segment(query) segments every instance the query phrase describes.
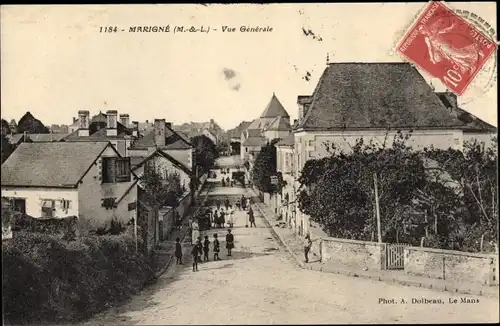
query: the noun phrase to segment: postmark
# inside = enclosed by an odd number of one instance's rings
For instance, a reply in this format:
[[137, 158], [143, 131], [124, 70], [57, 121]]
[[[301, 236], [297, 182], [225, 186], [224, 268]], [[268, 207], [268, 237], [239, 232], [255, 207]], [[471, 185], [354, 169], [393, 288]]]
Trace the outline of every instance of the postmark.
[[431, 2], [418, 18], [416, 22], [410, 29], [396, 48], [400, 54], [433, 76], [440, 79], [447, 87], [458, 95], [462, 95], [481, 70], [496, 49], [496, 43], [488, 36], [469, 22], [455, 13], [441, 2]]

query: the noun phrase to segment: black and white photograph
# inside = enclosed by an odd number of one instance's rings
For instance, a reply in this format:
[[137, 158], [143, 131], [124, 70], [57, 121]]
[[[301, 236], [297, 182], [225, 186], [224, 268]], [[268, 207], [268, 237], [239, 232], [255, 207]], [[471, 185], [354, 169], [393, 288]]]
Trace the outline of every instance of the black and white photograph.
[[2, 270], [2, 320], [4, 325], [198, 325], [499, 323], [497, 64], [496, 2], [430, 2], [214, 4], [4, 5], [0, 6]]

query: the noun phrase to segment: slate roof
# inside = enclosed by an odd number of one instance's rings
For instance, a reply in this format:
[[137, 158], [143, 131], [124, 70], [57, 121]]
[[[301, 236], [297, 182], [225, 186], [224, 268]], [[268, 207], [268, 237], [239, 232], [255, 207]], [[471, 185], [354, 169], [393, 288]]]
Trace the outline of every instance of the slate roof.
[[283, 106], [277, 98], [273, 92], [273, 95], [270, 101], [260, 117], [263, 118], [274, 118], [278, 116], [286, 117], [290, 118], [287, 112], [284, 108]]
[[293, 147], [294, 145], [294, 134], [292, 133], [290, 134], [275, 144], [275, 146], [280, 147]]
[[380, 128], [416, 128], [437, 129], [458, 127], [465, 125], [449, 111], [415, 68], [408, 63], [331, 63], [324, 71], [313, 94], [313, 100], [299, 127], [308, 130], [332, 130]]
[[[165, 132], [166, 140], [166, 144], [165, 149], [170, 150], [175, 150], [188, 149], [193, 148], [189, 141], [186, 140], [176, 132], [172, 129], [167, 126]], [[129, 149], [145, 149], [156, 146], [155, 135], [154, 129], [150, 131], [145, 133], [143, 137], [139, 138]]]
[[110, 144], [109, 142], [80, 142], [76, 143], [66, 142], [48, 142], [44, 143], [22, 143], [18, 147], [1, 166], [1, 186], [54, 187], [66, 187], [70, 188], [75, 187], [88, 171], [94, 162], [100, 155]]
[[289, 119], [279, 116], [280, 117], [276, 117], [274, 121], [267, 127], [267, 130], [274, 131], [282, 131], [291, 130], [291, 125], [290, 127]]
[[260, 129], [249, 129], [247, 130], [248, 134], [248, 137], [259, 137], [263, 134], [262, 133]]
[[263, 137], [249, 137], [244, 141], [242, 145], [245, 146], [264, 146], [266, 143], [266, 139]]
[[143, 158], [141, 162], [133, 167], [133, 170], [135, 170], [142, 166], [148, 161], [155, 156], [161, 156], [167, 159], [171, 162], [173, 163], [173, 165], [177, 167], [190, 176], [192, 176], [193, 172], [185, 165], [181, 162], [177, 160], [170, 155], [161, 150], [157, 150], [145, 158]]

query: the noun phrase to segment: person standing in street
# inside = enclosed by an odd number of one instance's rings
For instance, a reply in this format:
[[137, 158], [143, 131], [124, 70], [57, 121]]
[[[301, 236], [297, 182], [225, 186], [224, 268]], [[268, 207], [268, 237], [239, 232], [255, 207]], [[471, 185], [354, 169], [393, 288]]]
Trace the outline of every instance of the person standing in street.
[[218, 199], [217, 198], [216, 203], [217, 210], [220, 210], [221, 205], [221, 201], [222, 200]]
[[226, 236], [226, 242], [227, 256], [231, 256], [231, 252], [234, 247], [234, 237], [232, 233], [231, 234], [231, 229], [228, 229], [228, 232]]
[[219, 220], [219, 228], [224, 228], [225, 220], [225, 214], [226, 214], [222, 208], [221, 210]]
[[230, 198], [226, 197], [224, 203], [226, 210], [227, 211], [229, 207], [230, 203], [229, 199]]
[[201, 258], [203, 254], [203, 244], [201, 242], [201, 237], [198, 237], [197, 240], [197, 244], [198, 254], [197, 259], [198, 257], [198, 262], [202, 263], [202, 258]]
[[192, 246], [191, 253], [193, 261], [192, 264], [193, 272], [198, 271], [198, 259], [199, 261], [198, 255], [199, 253], [197, 244], [193, 244]]
[[178, 236], [176, 239], [175, 253], [176, 261], [177, 264], [183, 264], [182, 261], [182, 246], [180, 242], [180, 238]]
[[243, 210], [246, 210], [246, 197], [245, 199], [244, 195], [241, 196], [240, 204]]
[[304, 252], [305, 258], [305, 263], [308, 263], [308, 255], [312, 245], [312, 242], [309, 233], [305, 236]]
[[192, 237], [192, 243], [195, 244], [197, 240], [200, 236], [200, 233], [199, 224], [196, 218], [192, 223], [192, 228], [191, 226], [192, 232], [191, 231]]
[[209, 261], [209, 249], [210, 243], [208, 235], [207, 237], [206, 235], [204, 241], [203, 245], [204, 261]]
[[247, 213], [249, 217], [250, 227], [256, 226], [254, 214], [252, 207], [250, 205], [249, 209], [248, 213]]
[[222, 260], [219, 258], [220, 246], [220, 245], [217, 234], [216, 233], [212, 236], [214, 237], [213, 243], [214, 259], [214, 261]]

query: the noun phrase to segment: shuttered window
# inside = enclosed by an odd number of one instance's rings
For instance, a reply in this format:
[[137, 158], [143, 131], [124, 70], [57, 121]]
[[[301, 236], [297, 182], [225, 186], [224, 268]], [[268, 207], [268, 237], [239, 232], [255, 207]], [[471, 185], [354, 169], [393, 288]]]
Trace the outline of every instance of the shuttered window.
[[130, 182], [131, 178], [130, 163], [130, 157], [123, 158], [117, 157], [107, 157], [102, 159], [102, 183]]

